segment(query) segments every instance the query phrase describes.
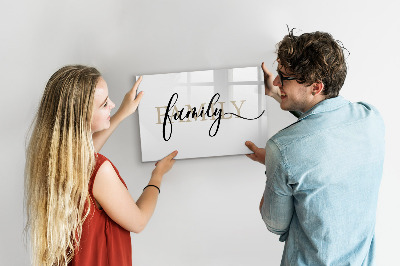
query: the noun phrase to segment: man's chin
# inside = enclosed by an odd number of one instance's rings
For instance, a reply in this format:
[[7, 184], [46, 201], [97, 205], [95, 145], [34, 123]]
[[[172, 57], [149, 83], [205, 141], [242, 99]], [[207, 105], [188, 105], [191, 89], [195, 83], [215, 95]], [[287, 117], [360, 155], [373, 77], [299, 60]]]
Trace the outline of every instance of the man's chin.
[[288, 107], [281, 103], [280, 106], [281, 109], [285, 111], [291, 111], [291, 108]]

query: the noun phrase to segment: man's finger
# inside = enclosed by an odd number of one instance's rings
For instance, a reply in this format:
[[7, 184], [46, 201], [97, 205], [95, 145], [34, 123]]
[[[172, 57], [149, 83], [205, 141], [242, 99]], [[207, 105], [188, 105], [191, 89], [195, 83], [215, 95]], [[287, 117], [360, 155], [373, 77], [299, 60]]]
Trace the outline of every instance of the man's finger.
[[264, 73], [265, 74], [268, 76], [272, 75], [271, 74], [271, 73], [266, 67], [264, 63], [264, 61], [261, 66]]
[[247, 157], [254, 161], [256, 160], [256, 158], [255, 154], [245, 154]]
[[251, 151], [255, 152], [258, 148], [254, 143], [250, 141], [246, 141], [245, 144]]

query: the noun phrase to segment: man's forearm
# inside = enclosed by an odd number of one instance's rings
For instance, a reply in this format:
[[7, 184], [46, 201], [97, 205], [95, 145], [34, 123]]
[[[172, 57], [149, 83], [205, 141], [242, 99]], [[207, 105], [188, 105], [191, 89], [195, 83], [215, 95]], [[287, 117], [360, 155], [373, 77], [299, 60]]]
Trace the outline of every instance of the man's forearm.
[[270, 231], [275, 234], [281, 235], [288, 231], [293, 214], [294, 210], [293, 197], [291, 196], [280, 195], [275, 192], [267, 186], [263, 196], [260, 203], [260, 211], [262, 218], [268, 229]]

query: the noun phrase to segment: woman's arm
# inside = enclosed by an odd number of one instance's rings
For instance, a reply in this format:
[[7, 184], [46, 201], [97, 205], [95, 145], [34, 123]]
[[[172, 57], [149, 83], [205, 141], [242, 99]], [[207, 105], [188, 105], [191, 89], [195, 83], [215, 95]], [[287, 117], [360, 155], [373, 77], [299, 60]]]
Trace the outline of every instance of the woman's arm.
[[143, 92], [140, 92], [136, 97], [136, 92], [139, 85], [143, 77], [139, 77], [139, 78], [135, 83], [132, 88], [125, 96], [121, 105], [115, 114], [111, 117], [110, 122], [110, 128], [97, 132], [92, 135], [93, 143], [96, 152], [99, 152], [107, 140], [113, 132], [124, 119], [135, 112], [143, 95]]
[[[136, 202], [135, 202], [126, 188], [120, 180], [112, 165], [109, 161], [105, 161], [100, 167], [95, 178], [93, 186], [93, 193], [94, 197], [111, 219], [127, 230], [132, 232], [139, 233], [145, 228], [153, 213], [158, 199], [159, 192], [157, 188], [151, 186], [146, 188]], [[172, 167], [175, 161], [173, 158], [177, 155], [177, 151], [176, 150], [157, 163], [156, 168], [153, 170], [151, 178], [148, 184], [160, 187], [163, 177]]]

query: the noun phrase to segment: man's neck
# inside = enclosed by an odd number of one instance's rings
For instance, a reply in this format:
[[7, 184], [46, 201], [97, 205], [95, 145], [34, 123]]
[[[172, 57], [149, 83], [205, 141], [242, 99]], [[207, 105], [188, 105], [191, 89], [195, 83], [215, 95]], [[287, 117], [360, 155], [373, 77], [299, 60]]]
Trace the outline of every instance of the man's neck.
[[326, 100], [326, 96], [324, 95], [319, 94], [312, 97], [314, 98], [308, 103], [310, 104], [307, 104], [306, 110], [302, 110], [300, 111], [304, 113], [306, 112], [313, 108], [316, 105], [325, 100]]

